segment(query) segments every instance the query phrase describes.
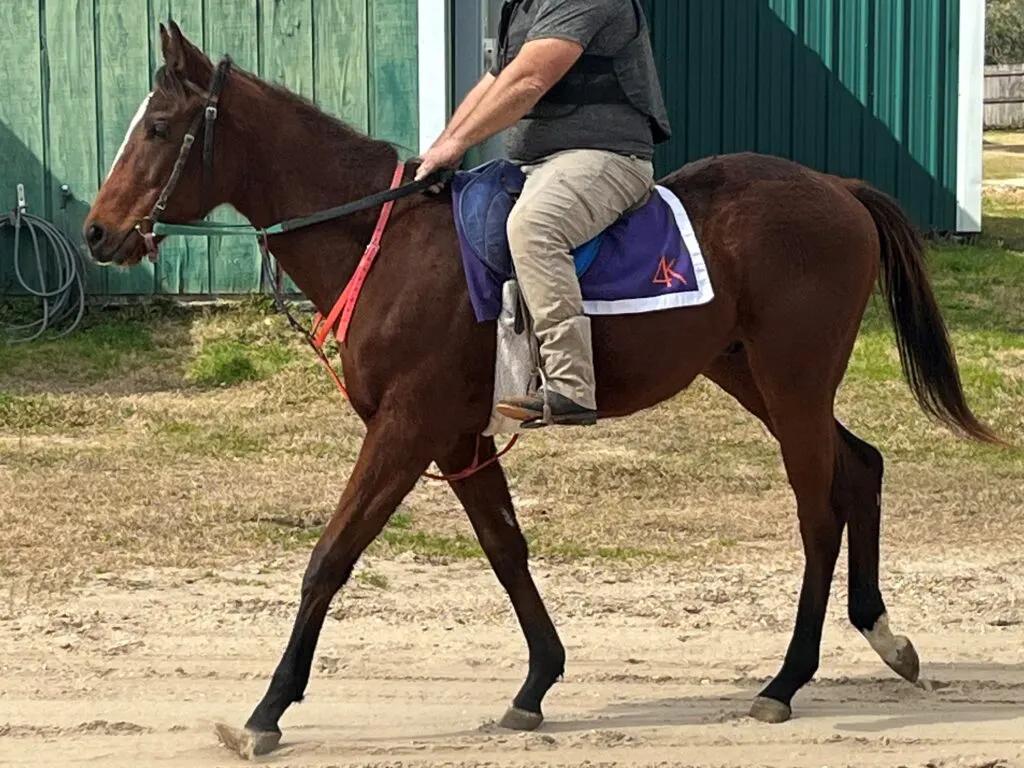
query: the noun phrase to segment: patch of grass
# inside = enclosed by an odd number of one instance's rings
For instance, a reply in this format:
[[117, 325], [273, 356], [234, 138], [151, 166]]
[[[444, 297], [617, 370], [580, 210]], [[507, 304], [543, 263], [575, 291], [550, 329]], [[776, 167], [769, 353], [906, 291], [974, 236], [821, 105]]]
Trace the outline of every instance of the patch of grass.
[[268, 378], [278, 372], [294, 359], [293, 351], [278, 342], [270, 342], [256, 346], [233, 340], [219, 340], [204, 344], [189, 365], [185, 377], [187, 381], [203, 386], [231, 386], [247, 381], [257, 381]]
[[152, 433], [157, 443], [177, 454], [186, 454], [194, 456], [230, 456], [239, 457], [259, 453], [267, 448], [267, 438], [255, 435], [236, 425], [219, 426], [215, 425], [205, 425], [187, 421], [170, 420], [156, 423], [152, 428]]
[[15, 379], [27, 377], [85, 383], [100, 381], [130, 369], [154, 363], [167, 358], [167, 352], [155, 345], [152, 329], [138, 323], [101, 322], [78, 331], [62, 339], [46, 338], [28, 343], [10, 344], [0, 337], [0, 370], [5, 378]]
[[1014, 147], [1024, 151], [1024, 131], [1013, 129], [992, 129], [984, 132], [984, 141], [986, 145], [994, 145], [1006, 147]]
[[593, 559], [612, 562], [662, 562], [679, 560], [682, 556], [680, 552], [628, 546], [589, 546], [567, 541], [550, 541], [541, 533], [534, 530], [526, 534], [532, 555], [554, 560], [574, 560]]
[[[982, 406], [990, 406], [998, 401], [1024, 396], [1024, 370], [1024, 339], [1004, 332], [971, 332], [952, 334], [954, 349], [959, 365], [962, 383], [972, 402]], [[896, 382], [902, 386], [904, 380], [897, 353], [890, 334], [876, 331], [861, 333], [852, 356], [845, 381], [847, 385], [863, 382]], [[1005, 368], [1018, 369], [1018, 374], [1007, 373]]]
[[864, 332], [858, 337], [847, 372], [847, 381], [899, 381], [902, 375], [898, 354], [893, 343], [891, 335], [880, 331], [871, 330]]
[[1024, 154], [993, 149], [984, 151], [983, 166], [984, 180], [1000, 180], [1024, 178]]
[[471, 559], [483, 557], [483, 553], [476, 540], [463, 535], [452, 536], [415, 530], [385, 529], [376, 543], [378, 550], [382, 547], [392, 554], [411, 552], [427, 559], [458, 560]]
[[320, 538], [322, 532], [321, 528], [298, 528], [261, 522], [247, 527], [245, 538], [258, 544], [271, 545], [275, 548], [287, 551], [296, 549], [307, 550]]
[[[483, 553], [475, 539], [461, 534], [449, 534], [415, 528], [411, 518], [407, 513], [397, 513], [379, 536], [371, 545], [368, 552], [377, 555], [396, 555], [409, 552], [425, 558], [437, 560], [463, 560], [483, 557]], [[307, 549], [319, 539], [323, 530], [323, 525], [284, 525], [263, 521], [252, 526], [252, 533], [261, 541], [274, 543], [286, 549]]]
[[0, 430], [31, 433], [47, 430], [75, 430], [119, 421], [131, 416], [134, 411], [132, 405], [82, 400], [64, 396], [44, 395], [10, 395], [0, 393]]
[[391, 518], [381, 534], [371, 547], [372, 551], [394, 555], [409, 552], [428, 559], [449, 560], [463, 560], [483, 557], [484, 553], [475, 539], [460, 533], [451, 534], [429, 530], [431, 524], [427, 523], [428, 530], [420, 529], [411, 513], [407, 511], [398, 511]]
[[[1006, 195], [987, 195], [985, 201], [985, 218], [982, 237], [975, 243], [928, 242], [928, 266], [930, 280], [948, 327], [953, 332], [1002, 332], [1005, 338], [1024, 333], [1024, 190], [1016, 207], [1006, 201]], [[891, 340], [891, 325], [882, 297], [876, 293], [869, 304], [862, 327], [862, 333], [883, 333]], [[881, 350], [878, 339], [865, 342], [863, 353], [874, 355], [872, 364], [882, 364], [877, 355]]]
[[984, 137], [983, 160], [984, 176], [985, 180], [997, 180], [1013, 178], [1024, 178], [1024, 133], [1017, 131], [988, 131]]
[[998, 248], [1004, 248], [1019, 252], [1024, 251], [1024, 188], [1004, 188], [989, 188], [983, 194], [983, 240]]

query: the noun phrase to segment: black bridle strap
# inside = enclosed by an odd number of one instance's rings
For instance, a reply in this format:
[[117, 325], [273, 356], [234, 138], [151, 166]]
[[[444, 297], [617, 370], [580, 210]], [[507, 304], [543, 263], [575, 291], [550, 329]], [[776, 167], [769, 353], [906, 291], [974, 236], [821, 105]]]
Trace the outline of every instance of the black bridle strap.
[[169, 178], [151, 212], [150, 219], [154, 223], [158, 220], [158, 216], [165, 210], [168, 199], [176, 187], [189, 156], [202, 118], [202, 113], [198, 113], [195, 117], [184, 137]]
[[[214, 124], [217, 117], [217, 105], [232, 62], [231, 58], [225, 54], [213, 73], [209, 90], [204, 95], [206, 100], [203, 109], [195, 115], [183, 139], [171, 173], [149, 215], [135, 227], [147, 240], [147, 247], [152, 257], [155, 247], [151, 240], [154, 228], [159, 222], [171, 195], [177, 187], [198, 133], [200, 122], [205, 121], [203, 156], [203, 185], [201, 193], [203, 197], [203, 206], [207, 202], [212, 179]], [[149, 221], [150, 232], [143, 232], [142, 223]]]
[[206, 210], [213, 181], [214, 138], [214, 129], [218, 114], [218, 101], [232, 63], [231, 58], [225, 55], [218, 64], [213, 76], [206, 105], [203, 112], [205, 121], [203, 151], [203, 210]]

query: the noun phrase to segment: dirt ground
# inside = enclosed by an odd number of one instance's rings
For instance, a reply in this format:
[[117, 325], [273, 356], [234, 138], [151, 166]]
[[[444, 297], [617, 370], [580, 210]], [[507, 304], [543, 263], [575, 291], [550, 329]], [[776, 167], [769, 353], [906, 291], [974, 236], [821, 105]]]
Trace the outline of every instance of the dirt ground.
[[[1021, 554], [992, 547], [913, 554], [907, 546], [887, 553], [883, 579], [895, 631], [910, 633], [923, 659], [921, 688], [897, 680], [845, 622], [844, 561], [835, 585], [819, 675], [795, 700], [793, 721], [770, 727], [744, 717], [749, 701], [783, 657], [798, 583], [799, 560], [777, 554], [772, 546], [738, 564], [693, 569], [679, 564], [648, 566], [639, 572], [622, 566], [534, 566], [535, 574], [568, 650], [567, 676], [546, 699], [547, 722], [532, 735], [506, 732], [493, 725], [522, 680], [526, 650], [504, 595], [485, 563], [427, 564], [414, 555], [363, 561], [379, 578], [355, 581], [335, 603], [322, 635], [307, 698], [284, 716], [282, 749], [261, 761], [283, 768], [342, 766], [868, 766], [1024, 766], [1024, 577]], [[262, 694], [291, 625], [303, 560], [293, 556], [267, 567], [217, 572], [155, 569], [95, 578], [58, 601], [46, 598], [44, 584], [18, 584], [0, 609], [0, 724], [0, 764], [7, 766], [228, 766], [241, 760], [217, 745], [211, 723], [221, 719], [240, 726]]]

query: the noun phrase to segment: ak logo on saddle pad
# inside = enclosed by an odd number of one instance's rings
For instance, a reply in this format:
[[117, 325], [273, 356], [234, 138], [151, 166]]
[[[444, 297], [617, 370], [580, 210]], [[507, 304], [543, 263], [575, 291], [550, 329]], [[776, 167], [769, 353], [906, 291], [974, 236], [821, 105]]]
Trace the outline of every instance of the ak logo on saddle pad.
[[657, 285], [659, 284], [671, 288], [675, 280], [679, 281], [685, 286], [689, 284], [685, 276], [675, 271], [674, 268], [679, 259], [674, 257], [670, 263], [667, 256], [662, 255], [657, 271], [652, 282]]
[[[705, 304], [715, 296], [690, 219], [678, 197], [665, 187], [657, 186], [655, 194], [641, 207], [573, 251], [584, 302], [584, 312], [589, 315], [631, 314]], [[453, 208], [460, 249], [476, 319], [480, 322], [495, 320], [502, 310], [502, 285], [514, 275], [506, 228], [507, 219], [526, 179], [520, 168], [506, 160], [496, 159], [468, 171], [458, 172], [452, 181]]]

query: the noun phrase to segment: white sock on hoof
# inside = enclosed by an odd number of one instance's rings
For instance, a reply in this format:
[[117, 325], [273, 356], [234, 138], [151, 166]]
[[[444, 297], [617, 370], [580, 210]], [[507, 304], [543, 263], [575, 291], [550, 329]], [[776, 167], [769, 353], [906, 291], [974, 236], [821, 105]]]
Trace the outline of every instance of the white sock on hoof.
[[888, 665], [893, 666], [897, 664], [900, 652], [909, 645], [907, 638], [894, 636], [890, 628], [887, 613], [883, 613], [876, 621], [873, 629], [861, 631], [871, 646], [876, 652]]

